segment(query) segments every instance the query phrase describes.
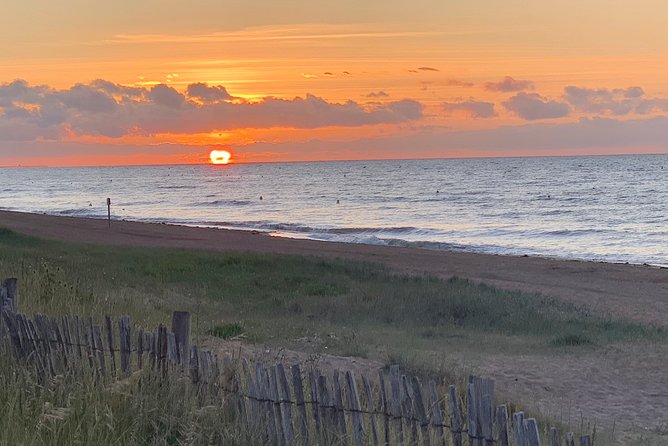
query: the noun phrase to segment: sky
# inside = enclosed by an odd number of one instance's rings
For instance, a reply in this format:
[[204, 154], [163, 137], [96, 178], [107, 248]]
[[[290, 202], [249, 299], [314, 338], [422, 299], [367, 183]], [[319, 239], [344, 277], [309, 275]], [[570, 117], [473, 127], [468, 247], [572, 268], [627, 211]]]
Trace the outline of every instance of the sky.
[[664, 24], [668, 6], [664, 1], [569, 0], [553, 1], [505, 0], [341, 0], [334, 2], [295, 0], [158, 1], [118, 0], [113, 2], [24, 0], [4, 3], [0, 17], [0, 166], [44, 166], [203, 163], [212, 149], [229, 149], [237, 162], [649, 153], [668, 153], [668, 28]]

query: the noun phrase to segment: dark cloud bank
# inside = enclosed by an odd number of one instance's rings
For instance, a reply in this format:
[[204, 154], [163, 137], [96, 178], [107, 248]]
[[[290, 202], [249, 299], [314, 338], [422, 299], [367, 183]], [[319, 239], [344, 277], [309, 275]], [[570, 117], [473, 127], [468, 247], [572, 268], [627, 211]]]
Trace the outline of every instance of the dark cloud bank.
[[329, 126], [357, 126], [390, 123], [400, 123], [420, 119], [423, 115], [423, 107], [419, 102], [407, 99], [379, 104], [363, 105], [353, 101], [334, 103], [312, 95], [290, 99], [267, 97], [258, 102], [248, 102], [230, 95], [224, 87], [197, 83], [189, 84], [184, 94], [165, 84], [145, 88], [127, 87], [99, 79], [88, 84], [78, 84], [68, 89], [58, 90], [43, 86], [32, 86], [21, 80], [0, 86], [0, 140], [21, 141], [40, 139], [55, 140], [65, 131], [81, 135], [100, 135], [115, 138], [128, 134], [193, 133], [240, 128], [265, 128], [276, 127], [313, 128]]

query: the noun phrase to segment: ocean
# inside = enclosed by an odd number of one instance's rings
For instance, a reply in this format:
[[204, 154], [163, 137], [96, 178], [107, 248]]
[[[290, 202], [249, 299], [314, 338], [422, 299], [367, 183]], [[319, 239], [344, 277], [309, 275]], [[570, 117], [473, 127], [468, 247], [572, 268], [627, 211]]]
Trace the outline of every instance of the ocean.
[[106, 197], [112, 198], [112, 218], [140, 221], [263, 231], [275, 236], [345, 242], [468, 251], [504, 255], [522, 255], [668, 266], [668, 155], [560, 157], [412, 160], [205, 165], [62, 168], [0, 168], [0, 205], [1, 209], [93, 218], [106, 218]]

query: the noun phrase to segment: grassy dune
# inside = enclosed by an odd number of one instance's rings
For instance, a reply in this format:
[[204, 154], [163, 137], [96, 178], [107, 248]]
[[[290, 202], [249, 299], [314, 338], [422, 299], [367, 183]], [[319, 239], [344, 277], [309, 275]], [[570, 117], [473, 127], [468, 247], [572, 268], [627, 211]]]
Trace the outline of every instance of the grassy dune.
[[[147, 249], [85, 245], [36, 239], [0, 229], [0, 277], [19, 277], [22, 311], [28, 313], [103, 315], [129, 314], [135, 323], [151, 327], [168, 320], [173, 309], [192, 311], [194, 337], [242, 337], [251, 342], [282, 346], [309, 351], [368, 357], [388, 362], [401, 362], [405, 369], [424, 375], [456, 374], [446, 360], [433, 360], [433, 352], [446, 359], [448, 351], [466, 351], [472, 355], [503, 351], [515, 353], [539, 350], [588, 349], [614, 342], [666, 338], [662, 329], [591, 314], [588, 310], [541, 296], [509, 292], [455, 278], [444, 280], [427, 276], [409, 277], [395, 274], [381, 265], [280, 255], [224, 254], [166, 249]], [[0, 379], [9, 384], [0, 388], [0, 431], [9, 433], [0, 444], [181, 444], [192, 435], [192, 444], [207, 444], [213, 437], [230, 444], [246, 442], [239, 434], [231, 433], [221, 413], [210, 414], [195, 409], [195, 400], [175, 378], [160, 390], [131, 381], [125, 391], [104, 390], [92, 382], [80, 382], [71, 387], [34, 385], [30, 376], [4, 361], [0, 366]], [[53, 416], [54, 408], [68, 409]]]

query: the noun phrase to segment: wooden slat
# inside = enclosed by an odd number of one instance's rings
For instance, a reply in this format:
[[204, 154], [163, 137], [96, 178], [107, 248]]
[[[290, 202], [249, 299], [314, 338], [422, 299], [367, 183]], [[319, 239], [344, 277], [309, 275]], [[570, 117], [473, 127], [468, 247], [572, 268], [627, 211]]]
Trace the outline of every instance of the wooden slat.
[[585, 435], [580, 437], [580, 446], [592, 446], [592, 443], [591, 438], [589, 435]]
[[480, 420], [482, 433], [481, 431], [480, 433], [484, 439], [485, 446], [494, 446], [493, 430], [493, 426], [494, 422], [493, 413], [492, 396], [488, 394], [484, 394], [482, 398], [482, 409], [480, 414], [481, 416]]
[[278, 383], [276, 366], [272, 366], [267, 370], [269, 379], [269, 398], [271, 399], [274, 413], [278, 442], [280, 444], [288, 444], [285, 440], [285, 436], [282, 411], [282, 408], [280, 404], [280, 397], [278, 387]]
[[470, 382], [467, 385], [467, 428], [471, 446], [481, 446], [481, 442], [479, 436], [477, 418], [478, 411], [477, 408], [476, 391], [474, 383]]
[[318, 390], [318, 374], [314, 370], [310, 370], [308, 374], [309, 380], [309, 386], [311, 402], [312, 414], [316, 430], [316, 432], [320, 432], [322, 413], [320, 409], [319, 397]]
[[513, 414], [513, 424], [515, 440], [515, 446], [525, 446], [526, 441], [525, 441], [524, 418], [524, 412], [517, 412]]
[[431, 438], [429, 426], [429, 423], [422, 386], [420, 380], [416, 377], [412, 377], [412, 386], [414, 403], [415, 415], [420, 425], [422, 441], [422, 444], [426, 446], [431, 446]]
[[120, 317], [118, 322], [119, 336], [120, 357], [121, 369], [122, 373], [129, 373], [131, 370], [130, 366], [131, 342], [131, 325], [129, 316], [125, 315]]
[[113, 328], [111, 317], [107, 315], [105, 318], [105, 329], [107, 336], [107, 346], [109, 351], [110, 357], [110, 369], [112, 376], [116, 374], [116, 361], [115, 356]]
[[550, 445], [553, 446], [560, 446], [559, 432], [558, 431], [556, 427], [551, 427], [550, 432]]
[[453, 446], [462, 446], [462, 430], [461, 417], [459, 407], [459, 401], [456, 388], [454, 385], [450, 385], [448, 389], [448, 393], [450, 410], [450, 419], [451, 431], [453, 439]]
[[94, 347], [97, 352], [100, 369], [102, 376], [106, 376], [107, 372], [104, 351], [104, 347], [102, 339], [101, 330], [99, 325], [93, 325], [94, 343]]
[[404, 437], [402, 416], [401, 395], [401, 385], [399, 369], [399, 365], [392, 365], [390, 368], [390, 379], [392, 403], [392, 415], [397, 433], [397, 442], [400, 446], [404, 444]]
[[179, 362], [184, 368], [188, 368], [190, 357], [191, 317], [189, 312], [181, 311], [174, 311], [172, 315], [172, 331], [175, 337]]
[[565, 435], [565, 440], [566, 446], [575, 446], [575, 442], [574, 435], [572, 432], [567, 432]]
[[407, 421], [411, 428], [411, 445], [417, 445], [418, 441], [418, 435], [417, 422], [414, 413], [414, 405], [409, 386], [408, 379], [404, 374], [401, 378], [402, 386], [402, 412], [403, 416]]
[[390, 435], [390, 413], [389, 404], [387, 396], [386, 387], [385, 376], [382, 368], [379, 372], [379, 386], [380, 390], [381, 404], [383, 415], [383, 445], [389, 446], [391, 440]]
[[445, 422], [437, 389], [436, 384], [433, 380], [429, 382], [429, 393], [431, 402], [430, 407], [432, 426], [436, 436], [436, 443], [440, 446], [446, 446], [447, 444], [444, 426]]
[[318, 400], [320, 407], [320, 411], [322, 415], [322, 427], [321, 432], [324, 434], [325, 438], [331, 437], [331, 433], [337, 432], [337, 425], [336, 410], [331, 398], [326, 376], [324, 375], [319, 375], [318, 380]]
[[340, 435], [340, 440], [342, 444], [347, 445], [348, 443], [348, 437], [346, 421], [343, 402], [343, 394], [340, 382], [340, 372], [336, 369], [333, 374], [333, 400], [336, 410], [337, 425]]
[[352, 422], [352, 433], [353, 441], [356, 446], [361, 446], [364, 433], [364, 429], [361, 411], [361, 406], [356, 381], [352, 371], [346, 371], [345, 375], [347, 391], [349, 398]]
[[292, 444], [294, 437], [292, 414], [292, 399], [288, 381], [283, 364], [279, 363], [276, 367], [276, 371], [278, 383], [278, 389], [281, 412], [283, 423], [283, 429], [285, 441], [288, 445]]
[[508, 425], [508, 412], [506, 404], [496, 407], [496, 419], [498, 435], [498, 442], [499, 446], [510, 446], [509, 440]]
[[304, 393], [304, 388], [300, 366], [296, 364], [291, 367], [293, 390], [294, 388], [296, 408], [299, 415], [300, 436], [299, 441], [303, 444], [309, 445], [309, 436], [308, 421]]
[[540, 446], [541, 444], [537, 423], [535, 418], [524, 419], [525, 436], [526, 435], [525, 439], [527, 446]]
[[371, 429], [371, 440], [373, 446], [379, 446], [379, 436], [375, 412], [377, 411], [377, 408], [374, 399], [372, 390], [368, 376], [365, 373], [362, 378], [366, 403], [366, 409], [369, 413], [369, 417]]

